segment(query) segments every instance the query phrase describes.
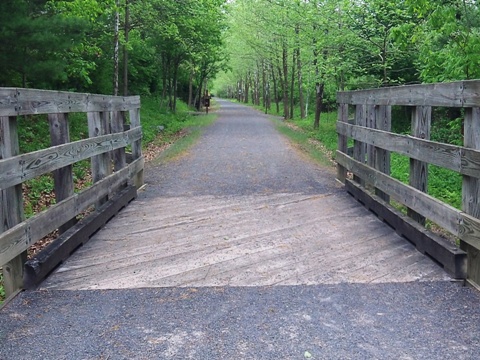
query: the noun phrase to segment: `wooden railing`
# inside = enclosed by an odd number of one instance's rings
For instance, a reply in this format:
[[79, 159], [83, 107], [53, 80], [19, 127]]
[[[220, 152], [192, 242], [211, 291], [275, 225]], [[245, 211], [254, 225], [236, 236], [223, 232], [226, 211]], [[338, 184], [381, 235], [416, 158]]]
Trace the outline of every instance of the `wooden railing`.
[[[14, 88], [0, 88], [0, 266], [3, 266], [4, 284], [7, 295], [14, 293], [23, 286], [23, 269], [28, 247], [58, 228], [64, 234], [68, 229], [78, 225], [75, 217], [94, 204], [97, 211], [105, 204], [128, 187], [131, 181], [137, 188], [143, 184], [143, 159], [141, 150], [140, 97], [122, 97]], [[47, 173], [53, 173], [55, 188], [56, 204], [26, 220], [24, 216], [24, 209], [21, 183]], [[19, 145], [17, 116], [47, 114], [51, 140], [51, 147], [30, 153], [19, 154]], [[79, 193], [74, 193], [72, 164], [90, 158], [93, 184]], [[70, 143], [68, 113], [86, 113], [85, 120], [88, 124], [89, 138]], [[127, 165], [125, 148], [131, 145], [132, 159]], [[128, 117], [131, 126], [124, 126]]]
[[[404, 86], [337, 93], [339, 107], [337, 127], [339, 138], [337, 156], [338, 168], [337, 177], [358, 198], [410, 240], [422, 251], [437, 259], [456, 277], [466, 276], [477, 285], [480, 281], [480, 81], [464, 81], [450, 83]], [[432, 107], [464, 107], [464, 147], [430, 141], [430, 132]], [[428, 163], [460, 173], [463, 178], [462, 197], [462, 211], [450, 206], [427, 194], [428, 184]], [[391, 132], [391, 108], [395, 105], [412, 107], [412, 135], [399, 135]], [[390, 177], [390, 152], [395, 152], [410, 158], [410, 180], [408, 185]], [[460, 246], [467, 254], [465, 268], [462, 269], [461, 252], [424, 229], [425, 219], [429, 219], [460, 239]], [[408, 217], [389, 206], [390, 198], [408, 208]], [[348, 149], [349, 139], [353, 139], [353, 149]], [[354, 119], [349, 121], [349, 113], [354, 114]], [[447, 259], [446, 251], [455, 258]], [[373, 189], [373, 194], [365, 189]]]

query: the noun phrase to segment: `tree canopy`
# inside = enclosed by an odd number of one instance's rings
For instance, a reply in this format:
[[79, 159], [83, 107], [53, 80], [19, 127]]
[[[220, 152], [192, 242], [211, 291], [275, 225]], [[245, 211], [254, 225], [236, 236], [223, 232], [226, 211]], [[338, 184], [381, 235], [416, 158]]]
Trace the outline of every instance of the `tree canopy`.
[[[236, 97], [239, 101], [255, 101], [269, 109], [269, 96], [272, 102], [294, 105], [302, 107], [301, 117], [315, 106], [317, 125], [321, 110], [335, 105], [335, 95], [338, 90], [345, 90], [416, 83], [470, 79], [479, 77], [480, 45], [480, 14], [477, 2], [469, 0], [311, 0], [236, 0], [229, 3], [229, 21], [231, 25], [226, 42], [228, 52], [231, 56], [231, 72], [220, 75], [215, 83], [215, 91], [224, 96]], [[292, 117], [292, 110], [284, 105], [283, 112], [285, 118]], [[262, 80], [255, 82], [256, 77]]]
[[160, 94], [171, 109], [175, 109], [176, 99], [179, 95], [193, 103], [200, 95], [208, 80], [214, 77], [218, 70], [224, 68], [227, 60], [224, 44], [226, 25], [225, 0], [219, 0], [52, 0], [1, 0], [0, 5], [0, 65], [3, 71], [0, 75], [0, 86], [13, 86], [102, 93], [147, 94], [153, 93]]
[[158, 94], [165, 105], [174, 110], [179, 96], [191, 105], [199, 105], [205, 91], [213, 86], [217, 94], [263, 105], [267, 111], [274, 105], [288, 118], [292, 116], [294, 108], [301, 107], [301, 117], [315, 110], [317, 125], [322, 110], [334, 105], [336, 91], [372, 87], [478, 78], [480, 74], [480, 14], [477, 2], [470, 0], [247, 0], [1, 0], [0, 5], [0, 86], [11, 86], [121, 94]]

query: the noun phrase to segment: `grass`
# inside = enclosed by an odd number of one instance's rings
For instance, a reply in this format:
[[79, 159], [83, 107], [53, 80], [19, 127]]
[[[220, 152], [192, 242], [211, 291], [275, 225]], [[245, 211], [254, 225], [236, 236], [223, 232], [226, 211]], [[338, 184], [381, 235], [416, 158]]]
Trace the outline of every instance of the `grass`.
[[5, 299], [5, 295], [6, 297], [5, 291], [3, 285], [3, 274], [4, 273], [0, 272], [0, 306]]
[[305, 152], [309, 154], [314, 160], [325, 165], [331, 165], [331, 159], [328, 153], [313, 142], [311, 141], [312, 137], [305, 132], [296, 130], [283, 122], [276, 119], [275, 123], [278, 130], [283, 134], [293, 141], [301, 149]]
[[187, 121], [184, 122], [181, 131], [186, 134], [176, 141], [158, 156], [153, 162], [157, 164], [173, 160], [187, 153], [188, 150], [195, 144], [202, 134], [204, 129], [215, 121], [217, 117], [215, 114], [210, 114], [206, 115], [201, 115], [193, 117]]

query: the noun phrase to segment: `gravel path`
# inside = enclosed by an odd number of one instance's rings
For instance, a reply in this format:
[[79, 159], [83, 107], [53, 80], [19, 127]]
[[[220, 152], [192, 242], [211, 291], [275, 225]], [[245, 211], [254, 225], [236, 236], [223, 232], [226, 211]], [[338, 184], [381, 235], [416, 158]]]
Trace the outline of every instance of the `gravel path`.
[[303, 159], [276, 130], [273, 123], [264, 115], [245, 106], [220, 100], [219, 120], [205, 131], [202, 140], [181, 160], [169, 164], [165, 170], [156, 168], [146, 172], [146, 181], [150, 186], [149, 192], [145, 196], [159, 195], [164, 196], [216, 195], [221, 196], [234, 196], [256, 194], [285, 193], [320, 194], [328, 192], [338, 191], [339, 187], [332, 180], [333, 176], [325, 176], [325, 171], [333, 175], [333, 169], [320, 168]]
[[[449, 281], [436, 281], [369, 284], [348, 282], [285, 286], [200, 286], [103, 290], [43, 290], [23, 292], [0, 311], [0, 359], [339, 359], [478, 359], [480, 352], [480, 293]], [[335, 182], [332, 170], [318, 167], [293, 150], [286, 140], [275, 131], [273, 124], [262, 115], [243, 106], [221, 101], [220, 120], [207, 130], [199, 143], [184, 157], [160, 167], [149, 165], [146, 172], [147, 190], [139, 195], [138, 203], [149, 204], [152, 217], [158, 211], [168, 217], [168, 211], [163, 204], [188, 203], [190, 198], [226, 201], [248, 198], [252, 202], [273, 196], [277, 198], [299, 194], [305, 198], [329, 198], [345, 204], [349, 197]], [[93, 238], [80, 252], [96, 246]], [[218, 227], [219, 238], [223, 243], [228, 240]], [[240, 208], [238, 226], [243, 222]], [[105, 253], [105, 258], [117, 254]], [[196, 226], [189, 227], [193, 233]], [[259, 205], [257, 211], [265, 208]]]

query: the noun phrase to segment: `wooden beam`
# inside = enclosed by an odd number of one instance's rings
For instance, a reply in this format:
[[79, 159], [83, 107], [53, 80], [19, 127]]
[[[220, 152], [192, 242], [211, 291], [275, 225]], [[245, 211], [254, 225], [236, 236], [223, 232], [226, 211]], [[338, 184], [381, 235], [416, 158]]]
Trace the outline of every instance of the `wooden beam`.
[[13, 186], [36, 177], [89, 158], [93, 156], [102, 154], [112, 150], [123, 148], [142, 138], [142, 131], [141, 127], [136, 127], [122, 133], [103, 135], [66, 144], [54, 146], [46, 149], [20, 155], [2, 160], [0, 158], [0, 188], [5, 188]]
[[[74, 187], [72, 165], [68, 165], [53, 171], [55, 198], [57, 203], [73, 195], [74, 193]], [[48, 114], [51, 141], [51, 145], [54, 146], [64, 144], [70, 142], [69, 125], [67, 114]], [[60, 235], [76, 223], [76, 218], [74, 217], [58, 228]]]
[[[354, 139], [354, 144], [353, 155], [354, 159], [360, 162], [364, 163], [366, 155], [366, 143], [361, 141], [357, 139]], [[353, 125], [357, 125], [361, 127], [366, 127], [367, 123], [367, 119], [366, 110], [365, 106], [360, 104], [355, 106], [355, 116], [354, 120]], [[354, 175], [354, 180], [364, 186], [365, 185], [362, 179]], [[349, 137], [353, 137], [345, 132], [342, 132], [342, 135], [345, 135]], [[337, 123], [338, 126], [342, 126], [347, 125], [344, 123]]]
[[[129, 112], [130, 121], [131, 127], [141, 127], [140, 116], [140, 109], [134, 109]], [[141, 139], [132, 142], [132, 155], [134, 160], [142, 157], [142, 150]], [[144, 183], [144, 174], [143, 169], [137, 173], [134, 180], [136, 186], [138, 190]]]
[[464, 241], [480, 249], [480, 220], [454, 208], [427, 194], [406, 184], [355, 160], [344, 153], [337, 151], [335, 160], [348, 170], [362, 178], [367, 179], [376, 187], [388, 194], [398, 202], [408, 207], [436, 223]]
[[476, 150], [463, 147], [424, 140], [407, 135], [401, 135], [379, 130], [374, 130], [363, 127], [341, 123], [337, 123], [337, 132], [359, 141], [369, 143], [379, 148], [398, 153], [402, 155], [410, 157], [414, 159], [427, 162], [471, 177], [480, 178], [480, 150]]
[[[349, 112], [348, 104], [339, 104], [338, 113], [338, 122], [343, 123], [348, 123], [348, 110]], [[348, 140], [346, 136], [338, 133], [338, 151], [345, 153], [347, 152]], [[340, 182], [345, 183], [346, 175], [346, 169], [342, 165], [337, 162], [337, 178]]]
[[13, 88], [0, 88], [0, 116], [8, 116], [57, 113], [88, 112], [123, 111], [128, 111], [140, 107], [140, 96], [123, 97], [91, 94], [29, 89]]
[[[412, 127], [411, 125], [412, 136], [426, 140], [430, 140], [431, 118], [432, 109], [428, 106], [416, 106], [412, 114]], [[428, 162], [419, 161], [411, 158], [410, 161], [410, 165], [409, 184], [419, 190], [426, 193], [428, 192]], [[422, 225], [425, 225], [426, 218], [417, 213], [412, 209], [408, 208], [407, 211], [407, 215]]]
[[402, 213], [384, 201], [379, 197], [366, 191], [364, 187], [351, 181], [347, 180], [346, 185], [346, 190], [366, 207], [395, 229], [397, 233], [410, 241], [422, 253], [427, 254], [441, 264], [448, 273], [456, 279], [465, 279], [467, 275], [467, 254], [446, 240], [435, 234], [429, 231], [412, 219]]
[[[106, 135], [110, 133], [109, 119], [110, 113], [108, 112], [91, 112], [87, 114], [88, 120], [89, 136], [92, 137]], [[99, 155], [96, 155], [91, 158], [92, 179], [94, 183], [99, 181], [111, 174], [112, 172], [111, 154], [108, 151]], [[104, 203], [108, 200], [108, 193], [107, 196], [99, 197], [96, 203], [96, 208], [100, 207]]]
[[52, 206], [48, 209], [28, 219], [0, 234], [0, 265], [7, 262], [25, 250], [31, 245], [60, 226], [73, 217], [77, 215], [96, 202], [98, 198], [106, 197], [110, 192], [112, 188], [117, 188], [127, 180], [132, 179], [141, 171], [143, 171], [144, 161], [143, 157], [136, 160], [123, 169], [99, 181], [88, 188]]
[[136, 188], [133, 185], [122, 190], [106, 203], [97, 211], [89, 215], [57, 238], [54, 242], [50, 244], [32, 259], [26, 262], [25, 267], [25, 288], [32, 289], [42, 281], [53, 270], [61, 263], [67, 259], [78, 247], [88, 242], [92, 235], [102, 227], [124, 207], [137, 196]]
[[[6, 232], [15, 227], [24, 220], [22, 185], [16, 185], [0, 191], [0, 236], [3, 236]], [[0, 264], [3, 264], [3, 274], [4, 286], [6, 298], [23, 288], [23, 267], [27, 257], [26, 247]], [[19, 151], [19, 146], [17, 126], [17, 121], [16, 117], [0, 117], [0, 160], [18, 155]]]
[[[464, 175], [462, 189], [462, 210], [476, 220], [480, 218], [480, 181], [479, 177], [473, 177]], [[464, 231], [474, 238], [468, 243], [462, 240], [461, 247], [467, 252], [468, 260], [468, 278], [476, 284], [480, 284], [480, 229], [477, 229], [477, 232], [471, 232], [466, 229]], [[480, 108], [476, 107], [474, 108], [466, 109], [464, 123], [464, 146], [470, 148], [480, 150]], [[472, 242], [477, 239], [479, 246], [472, 246]], [[472, 220], [467, 218], [467, 221]]]
[[[382, 106], [376, 106], [376, 129], [383, 130], [389, 132], [391, 131], [391, 106]], [[375, 168], [385, 174], [390, 175], [390, 152], [379, 147], [375, 147], [375, 160], [374, 162]], [[376, 195], [380, 197], [384, 201], [388, 203], [389, 201], [389, 195], [385, 193], [378, 189], [375, 190]]]
[[469, 107], [480, 106], [480, 81], [476, 80], [445, 83], [411, 85], [383, 88], [342, 92], [337, 92], [337, 103], [347, 104], [382, 105], [422, 106], [426, 105], [431, 106], [456, 107]]

